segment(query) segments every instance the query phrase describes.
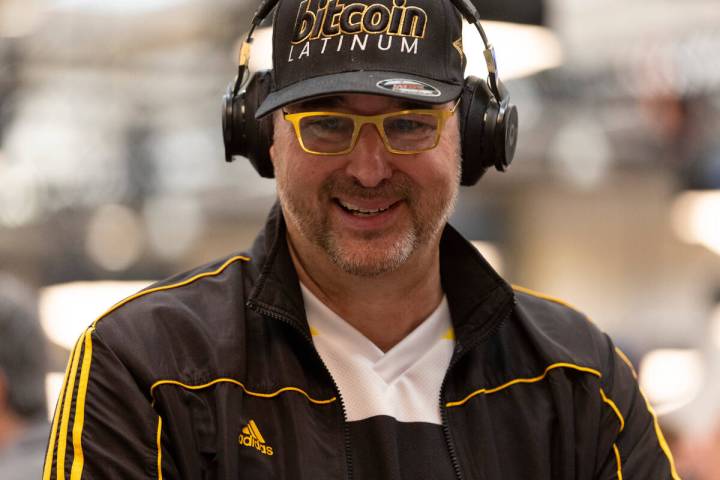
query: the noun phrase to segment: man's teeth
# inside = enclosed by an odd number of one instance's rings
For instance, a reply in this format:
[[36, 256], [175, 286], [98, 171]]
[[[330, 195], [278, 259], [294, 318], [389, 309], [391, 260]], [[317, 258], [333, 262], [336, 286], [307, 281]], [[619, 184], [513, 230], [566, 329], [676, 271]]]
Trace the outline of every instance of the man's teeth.
[[390, 207], [375, 209], [364, 209], [345, 202], [338, 200], [339, 203], [343, 208], [356, 215], [366, 216], [375, 215], [387, 211]]

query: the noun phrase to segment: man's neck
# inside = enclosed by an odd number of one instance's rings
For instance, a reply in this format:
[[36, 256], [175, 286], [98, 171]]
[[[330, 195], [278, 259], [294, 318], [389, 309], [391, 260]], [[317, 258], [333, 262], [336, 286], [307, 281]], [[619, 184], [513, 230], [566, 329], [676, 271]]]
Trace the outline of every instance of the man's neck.
[[383, 351], [388, 351], [410, 333], [435, 310], [442, 300], [443, 294], [440, 280], [439, 251], [436, 245], [415, 251], [404, 265], [394, 271], [371, 277], [366, 277], [349, 274], [338, 267], [325, 256], [319, 262], [303, 262], [304, 256], [296, 247], [293, 241], [288, 237], [291, 256], [301, 282], [324, 304], [368, 338]]

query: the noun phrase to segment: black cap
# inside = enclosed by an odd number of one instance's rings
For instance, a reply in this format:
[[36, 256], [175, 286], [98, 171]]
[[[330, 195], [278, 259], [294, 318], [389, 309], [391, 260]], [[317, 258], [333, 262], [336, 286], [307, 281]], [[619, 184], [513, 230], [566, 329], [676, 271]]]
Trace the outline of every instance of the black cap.
[[371, 0], [367, 1], [331, 0], [280, 0], [273, 23], [273, 84], [270, 93], [257, 110], [255, 117], [259, 118], [284, 105], [315, 96], [344, 93], [361, 93], [385, 95], [433, 104], [445, 103], [458, 97], [462, 90], [466, 60], [462, 46], [462, 24], [460, 15], [448, 0]]

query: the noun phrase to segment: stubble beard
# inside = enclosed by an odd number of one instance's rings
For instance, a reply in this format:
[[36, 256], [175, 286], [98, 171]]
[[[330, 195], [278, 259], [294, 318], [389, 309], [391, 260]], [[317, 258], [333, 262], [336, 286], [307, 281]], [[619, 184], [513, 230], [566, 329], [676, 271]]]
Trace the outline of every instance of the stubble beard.
[[[365, 235], [354, 234], [349, 238], [333, 229], [329, 209], [318, 209], [296, 192], [278, 181], [278, 195], [288, 220], [294, 224], [305, 239], [322, 250], [332, 263], [350, 275], [365, 277], [375, 277], [398, 270], [420, 247], [436, 240], [454, 209], [457, 198], [460, 173], [458, 165], [456, 182], [444, 185], [443, 189], [430, 195], [421, 195], [420, 190], [408, 176], [400, 173], [377, 187], [367, 188], [357, 184], [355, 180], [337, 175], [329, 177], [319, 189], [319, 205], [331, 205], [334, 194], [341, 193], [352, 198], [399, 198], [405, 203], [398, 208], [407, 208], [410, 213], [410, 225], [393, 226], [393, 231], [370, 232]], [[400, 227], [404, 231], [396, 232]]]

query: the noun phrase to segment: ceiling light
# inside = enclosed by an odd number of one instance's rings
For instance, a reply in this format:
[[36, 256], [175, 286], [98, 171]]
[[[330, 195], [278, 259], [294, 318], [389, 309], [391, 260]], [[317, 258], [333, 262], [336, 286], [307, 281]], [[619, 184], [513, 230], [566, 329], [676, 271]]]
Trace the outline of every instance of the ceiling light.
[[[560, 66], [563, 61], [563, 54], [561, 45], [556, 35], [550, 29], [541, 26], [492, 21], [486, 21], [482, 24], [490, 42], [495, 47], [499, 76], [504, 80], [529, 76], [535, 73]], [[485, 49], [479, 34], [474, 26], [464, 23], [463, 30], [463, 42], [468, 61], [465, 74], [477, 76], [483, 78], [487, 77], [487, 69], [484, 58], [480, 53]]]

